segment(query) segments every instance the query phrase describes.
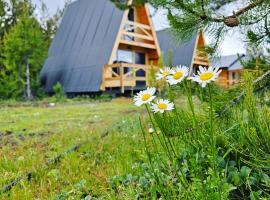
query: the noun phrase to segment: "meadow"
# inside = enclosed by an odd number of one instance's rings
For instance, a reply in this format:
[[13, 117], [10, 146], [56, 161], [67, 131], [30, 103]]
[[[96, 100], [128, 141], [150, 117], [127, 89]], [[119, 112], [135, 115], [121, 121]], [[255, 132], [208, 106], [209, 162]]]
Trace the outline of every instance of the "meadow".
[[[135, 164], [146, 160], [139, 131], [138, 117], [142, 110], [139, 110], [132, 105], [132, 101], [127, 99], [117, 99], [110, 102], [72, 102], [62, 103], [50, 106], [49, 102], [23, 103], [6, 103], [1, 106], [0, 127], [0, 189], [13, 180], [23, 175], [27, 172], [32, 172], [31, 179], [25, 179], [21, 181], [8, 192], [0, 194], [0, 199], [64, 199], [74, 197], [74, 199], [79, 199], [83, 196], [100, 197], [111, 199], [117, 196], [108, 180], [115, 176], [129, 174]], [[78, 149], [65, 155], [56, 163], [46, 165], [46, 162], [61, 153], [77, 144], [82, 144]]]
[[[164, 113], [153, 113], [147, 104], [137, 108], [131, 98], [117, 98], [105, 101], [88, 99], [78, 100], [71, 100], [63, 99], [55, 104], [55, 98], [28, 103], [10, 102], [1, 102], [0, 117], [0, 199], [53, 199], [57, 200], [72, 199], [201, 199], [209, 200], [224, 199], [238, 199], [265, 200], [270, 198], [270, 180], [269, 173], [270, 153], [270, 126], [269, 93], [262, 94], [254, 93], [253, 78], [247, 73], [243, 86], [244, 95], [239, 104], [232, 106], [226, 113], [222, 112], [233, 96], [237, 95], [242, 90], [237, 89], [236, 94], [216, 88], [212, 85], [202, 88], [188, 81], [184, 81], [179, 85], [175, 85], [156, 95], [167, 97], [174, 103], [175, 109], [168, 110]], [[164, 105], [158, 106], [153, 110], [164, 109]], [[165, 102], [155, 101], [160, 104]]]

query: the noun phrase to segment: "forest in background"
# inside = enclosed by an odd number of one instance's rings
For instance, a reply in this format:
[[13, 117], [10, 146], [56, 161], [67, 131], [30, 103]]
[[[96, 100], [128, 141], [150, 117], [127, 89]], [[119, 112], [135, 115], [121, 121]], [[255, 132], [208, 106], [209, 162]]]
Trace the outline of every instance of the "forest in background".
[[68, 4], [67, 0], [64, 8], [58, 9], [56, 13], [52, 15], [50, 14], [45, 2], [42, 2], [41, 9], [39, 9], [37, 15], [37, 7], [29, 0], [1, 0], [0, 3], [0, 78], [0, 99], [25, 99], [30, 100], [34, 98], [40, 98], [45, 95], [42, 90], [42, 87], [39, 80], [39, 74], [47, 55], [48, 49], [59, 25], [65, 9]]

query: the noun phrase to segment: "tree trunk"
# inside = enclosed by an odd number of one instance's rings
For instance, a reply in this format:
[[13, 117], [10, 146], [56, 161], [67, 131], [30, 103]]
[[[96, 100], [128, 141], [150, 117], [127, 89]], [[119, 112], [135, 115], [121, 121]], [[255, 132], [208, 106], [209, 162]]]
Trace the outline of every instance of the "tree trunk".
[[26, 70], [26, 99], [28, 100], [32, 100], [33, 98], [31, 90], [30, 74], [30, 69], [29, 64], [27, 59]]

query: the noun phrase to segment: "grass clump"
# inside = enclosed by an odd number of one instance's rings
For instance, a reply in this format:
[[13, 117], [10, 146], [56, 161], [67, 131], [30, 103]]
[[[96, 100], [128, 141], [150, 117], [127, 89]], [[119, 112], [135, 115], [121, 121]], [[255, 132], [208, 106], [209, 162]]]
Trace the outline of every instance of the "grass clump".
[[57, 82], [57, 84], [53, 86], [54, 95], [56, 102], [62, 102], [66, 100], [66, 96], [63, 90], [61, 83]]

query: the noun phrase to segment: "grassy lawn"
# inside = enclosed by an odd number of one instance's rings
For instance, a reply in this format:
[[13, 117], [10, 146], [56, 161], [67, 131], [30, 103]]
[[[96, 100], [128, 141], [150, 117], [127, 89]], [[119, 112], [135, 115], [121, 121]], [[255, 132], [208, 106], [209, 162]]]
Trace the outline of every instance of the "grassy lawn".
[[[48, 104], [30, 105], [20, 105], [12, 104], [9, 106], [2, 106], [0, 110], [0, 187], [3, 187], [13, 180], [29, 171], [33, 173], [30, 182], [26, 179], [18, 183], [11, 191], [4, 194], [0, 194], [0, 199], [61, 199], [73, 193], [84, 193], [94, 197], [102, 197], [106, 199], [122, 198], [127, 199], [132, 198], [133, 194], [125, 194], [125, 196], [121, 196], [121, 190], [117, 196], [108, 181], [111, 178], [118, 175], [128, 174], [132, 169], [134, 163], [146, 160], [142, 138], [139, 131], [138, 117], [143, 110], [136, 109], [131, 100], [123, 99], [116, 99], [111, 102], [73, 103], [57, 104], [51, 108]], [[78, 150], [68, 154], [63, 157], [60, 162], [45, 167], [45, 163], [60, 153], [79, 143], [84, 143]]]
[[[64, 103], [49, 104], [52, 99], [40, 102], [24, 103], [8, 102], [0, 103], [0, 199], [6, 200], [51, 199], [58, 200], [81, 199], [160, 199], [207, 199], [269, 199], [270, 178], [269, 173], [269, 132], [270, 112], [268, 107], [258, 106], [256, 97], [252, 92], [246, 95], [243, 103], [234, 107], [225, 116], [213, 118], [213, 124], [208, 118], [212, 115], [207, 102], [201, 102], [194, 96], [190, 98], [194, 103], [194, 115], [188, 109], [188, 99], [182, 96], [177, 97], [174, 102], [176, 107], [174, 111], [161, 115], [155, 114], [148, 118], [145, 107], [139, 108], [133, 105], [132, 99], [120, 98], [107, 102], [84, 100], [68, 100]], [[20, 181], [9, 191], [1, 193], [2, 188], [22, 176], [27, 177]], [[150, 127], [155, 130], [153, 134], [147, 133]], [[140, 126], [139, 116], [141, 117], [144, 134]], [[60, 159], [52, 160], [60, 155]], [[29, 172], [28, 177], [24, 175]]]

